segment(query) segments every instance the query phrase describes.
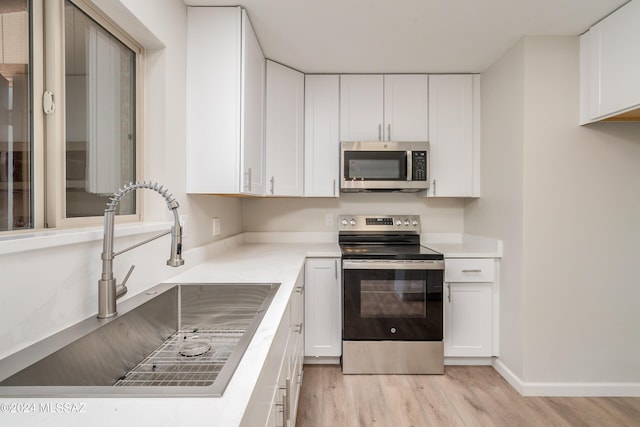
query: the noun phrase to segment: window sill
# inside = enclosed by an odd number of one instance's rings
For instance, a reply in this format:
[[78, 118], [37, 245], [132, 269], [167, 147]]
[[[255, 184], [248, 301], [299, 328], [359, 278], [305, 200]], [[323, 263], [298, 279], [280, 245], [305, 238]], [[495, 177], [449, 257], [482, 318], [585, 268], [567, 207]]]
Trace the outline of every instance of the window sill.
[[[29, 233], [0, 236], [0, 255], [57, 247], [73, 244], [95, 241], [103, 239], [103, 226], [93, 227], [70, 229], [51, 229], [35, 231]], [[174, 224], [166, 220], [165, 222], [146, 222], [131, 224], [126, 224], [116, 225], [114, 232], [115, 237], [129, 236], [147, 233], [166, 231]]]

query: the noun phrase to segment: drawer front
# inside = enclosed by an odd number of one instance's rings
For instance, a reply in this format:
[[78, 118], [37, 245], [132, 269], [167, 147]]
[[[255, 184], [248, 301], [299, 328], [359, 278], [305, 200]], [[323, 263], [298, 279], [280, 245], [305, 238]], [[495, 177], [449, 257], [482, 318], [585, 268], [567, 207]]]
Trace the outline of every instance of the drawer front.
[[494, 282], [495, 278], [495, 261], [492, 259], [446, 259], [445, 263], [444, 282]]

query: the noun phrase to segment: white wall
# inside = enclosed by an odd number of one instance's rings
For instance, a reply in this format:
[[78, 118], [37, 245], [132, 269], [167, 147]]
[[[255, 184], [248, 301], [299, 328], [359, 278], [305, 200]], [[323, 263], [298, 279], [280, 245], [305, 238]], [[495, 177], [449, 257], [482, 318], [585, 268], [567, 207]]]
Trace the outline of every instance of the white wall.
[[[420, 215], [423, 233], [463, 233], [463, 200], [450, 198], [434, 199], [427, 199], [416, 194], [388, 193], [358, 193], [356, 194], [341, 194], [339, 198], [314, 198], [294, 199], [278, 198], [244, 199], [243, 204], [243, 226], [245, 231], [294, 231], [335, 232], [337, 228], [337, 214], [405, 214]], [[326, 225], [326, 215], [333, 217], [333, 225]]]
[[500, 312], [500, 358], [517, 375], [521, 377], [523, 372], [522, 334], [523, 312], [523, 200], [524, 86], [524, 61], [525, 55], [524, 42], [515, 45], [501, 58], [482, 74], [481, 85], [482, 100], [481, 171], [481, 198], [467, 201], [464, 216], [464, 228], [467, 233], [493, 237], [503, 241], [504, 254], [501, 263], [500, 290], [501, 301]]
[[[501, 312], [502, 316], [501, 362], [516, 375], [526, 394], [548, 394], [570, 390], [586, 394], [622, 394], [627, 387], [640, 388], [640, 317], [637, 303], [640, 299], [640, 285], [636, 266], [640, 258], [640, 123], [603, 123], [580, 127], [578, 123], [578, 41], [576, 37], [534, 37], [525, 39], [516, 47], [524, 53], [512, 63], [509, 53], [488, 70], [482, 81], [487, 84], [497, 83], [483, 89], [483, 137], [483, 194], [502, 192], [502, 196], [493, 200], [488, 197], [466, 204], [465, 231], [504, 238]], [[509, 118], [486, 113], [502, 103], [505, 111], [510, 108], [523, 112], [522, 138], [514, 138], [513, 143], [521, 146], [522, 154], [519, 184], [513, 188], [494, 179], [484, 179], [489, 166], [502, 162], [518, 162], [517, 156], [502, 157], [505, 140], [502, 136]], [[522, 201], [522, 212], [503, 212], [504, 225], [494, 225], [491, 220], [504, 208], [500, 201], [511, 198]], [[511, 84], [522, 79], [524, 92], [522, 100], [509, 93]], [[521, 261], [508, 258], [514, 249], [522, 251]], [[504, 80], [504, 87], [497, 84], [498, 77]]]

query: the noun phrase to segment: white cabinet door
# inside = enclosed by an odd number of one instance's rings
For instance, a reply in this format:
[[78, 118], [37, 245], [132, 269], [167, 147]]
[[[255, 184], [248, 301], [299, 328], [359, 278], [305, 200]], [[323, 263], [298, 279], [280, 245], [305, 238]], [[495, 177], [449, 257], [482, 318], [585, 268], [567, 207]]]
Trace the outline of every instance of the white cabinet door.
[[245, 13], [240, 7], [188, 7], [187, 46], [187, 193], [239, 194], [246, 193], [261, 195], [264, 191], [264, 87], [265, 59]]
[[261, 195], [265, 193], [264, 171], [263, 167], [264, 161], [264, 135], [265, 59], [257, 38], [250, 24], [245, 10], [242, 10], [243, 51], [242, 74], [242, 95], [241, 138], [243, 173], [241, 193], [256, 195]]
[[[581, 120], [583, 124], [595, 120], [625, 113], [628, 119], [640, 120], [640, 114], [637, 110], [640, 106], [640, 55], [638, 48], [640, 41], [640, 1], [631, 1], [595, 25], [586, 33], [581, 36]], [[627, 112], [636, 108], [635, 114]]]
[[339, 121], [339, 91], [340, 84], [338, 75], [305, 75], [305, 118], [304, 155], [305, 159], [304, 174], [304, 196], [309, 197], [338, 197], [339, 191], [337, 187], [339, 180], [339, 150], [340, 146]]
[[304, 316], [305, 308], [306, 279], [305, 274], [302, 270], [297, 278], [290, 304], [290, 332], [288, 354], [289, 373], [285, 385], [288, 403], [286, 408], [285, 425], [291, 427], [295, 426], [300, 389], [302, 384], [303, 376], [302, 372], [303, 368], [303, 353], [305, 329], [305, 320]]
[[428, 129], [428, 75], [342, 75], [340, 79], [340, 140], [345, 141], [425, 141], [429, 138]]
[[383, 139], [383, 105], [384, 95], [382, 75], [341, 75], [340, 80], [340, 141], [378, 141]]
[[428, 112], [428, 79], [428, 75], [384, 75], [384, 139], [388, 141], [428, 141], [429, 135], [428, 125], [429, 121]]
[[267, 61], [266, 82], [266, 171], [267, 195], [288, 196], [303, 196], [303, 158], [304, 74], [272, 61]]
[[479, 75], [429, 75], [429, 138], [431, 154], [430, 164], [431, 168], [431, 184], [427, 196], [456, 197], [479, 197]]
[[308, 258], [306, 262], [305, 275], [305, 340], [304, 353], [306, 357], [340, 357], [342, 339], [341, 332], [342, 311], [341, 306], [341, 283], [339, 263], [339, 259], [327, 258]]
[[444, 357], [488, 357], [492, 356], [493, 283], [447, 283], [445, 306]]

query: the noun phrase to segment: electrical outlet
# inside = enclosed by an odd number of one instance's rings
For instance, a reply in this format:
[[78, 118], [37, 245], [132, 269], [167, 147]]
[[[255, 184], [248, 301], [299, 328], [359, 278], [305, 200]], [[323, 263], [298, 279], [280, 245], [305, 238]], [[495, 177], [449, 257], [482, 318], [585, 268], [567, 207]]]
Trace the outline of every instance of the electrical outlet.
[[333, 226], [334, 220], [334, 215], [332, 214], [325, 214], [325, 225], [328, 226]]
[[212, 231], [213, 229], [213, 236], [216, 237], [220, 235], [221, 235], [221, 219], [219, 218], [213, 218]]

